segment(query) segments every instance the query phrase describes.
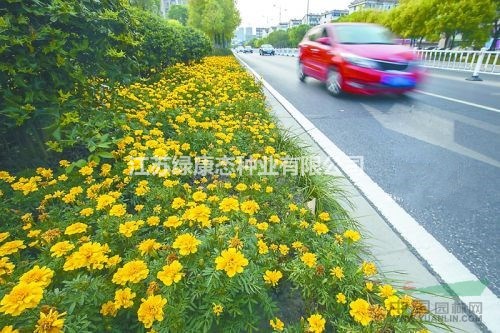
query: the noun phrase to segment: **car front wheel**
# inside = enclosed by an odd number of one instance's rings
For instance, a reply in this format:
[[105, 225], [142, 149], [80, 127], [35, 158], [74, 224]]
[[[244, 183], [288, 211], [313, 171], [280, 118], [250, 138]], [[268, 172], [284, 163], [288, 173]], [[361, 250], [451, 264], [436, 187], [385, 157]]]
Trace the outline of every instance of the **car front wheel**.
[[342, 95], [342, 90], [341, 86], [342, 78], [341, 73], [336, 69], [330, 69], [328, 72], [327, 79], [325, 83], [326, 87], [330, 94], [331, 94], [335, 97], [338, 97]]

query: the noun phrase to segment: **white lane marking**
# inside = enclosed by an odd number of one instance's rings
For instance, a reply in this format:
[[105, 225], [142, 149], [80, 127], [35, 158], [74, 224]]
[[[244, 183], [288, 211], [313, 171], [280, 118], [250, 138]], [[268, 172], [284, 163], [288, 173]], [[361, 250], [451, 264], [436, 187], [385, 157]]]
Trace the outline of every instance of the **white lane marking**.
[[454, 102], [479, 108], [486, 110], [500, 113], [500, 109], [498, 109], [491, 107], [478, 104], [469, 102], [462, 100], [448, 97], [420, 90], [415, 90], [415, 92], [427, 95], [434, 97], [443, 99]]
[[[402, 237], [411, 245], [441, 279], [452, 288], [454, 283], [468, 281], [480, 281], [477, 277], [472, 273], [451, 253], [429, 233], [411, 216], [401, 207], [355, 163], [283, 96], [279, 93], [244, 61], [239, 57], [239, 59], [248, 69], [279, 102], [287, 111], [304, 129], [361, 192]], [[500, 317], [498, 313], [500, 306], [500, 300], [489, 288], [485, 288], [481, 296], [477, 297], [465, 296], [458, 296], [466, 305], [472, 302], [482, 302], [482, 312], [481, 319], [483, 324], [492, 332], [500, 332]]]

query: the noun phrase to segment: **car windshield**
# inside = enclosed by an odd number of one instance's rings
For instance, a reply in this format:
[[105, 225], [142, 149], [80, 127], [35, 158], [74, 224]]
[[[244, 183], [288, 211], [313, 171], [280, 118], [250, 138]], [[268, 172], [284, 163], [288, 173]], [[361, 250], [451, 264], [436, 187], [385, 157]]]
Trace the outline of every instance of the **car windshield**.
[[393, 34], [388, 30], [380, 26], [372, 25], [341, 25], [334, 28], [337, 41], [342, 44], [395, 44]]
[[272, 48], [272, 45], [268, 44], [265, 44], [260, 47], [264, 48]]

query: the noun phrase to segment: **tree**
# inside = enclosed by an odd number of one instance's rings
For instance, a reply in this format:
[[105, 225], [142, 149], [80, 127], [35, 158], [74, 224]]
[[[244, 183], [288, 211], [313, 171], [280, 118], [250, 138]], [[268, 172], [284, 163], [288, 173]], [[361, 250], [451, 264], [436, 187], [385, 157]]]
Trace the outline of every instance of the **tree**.
[[296, 47], [302, 40], [307, 32], [310, 28], [310, 25], [304, 24], [297, 26], [290, 29], [288, 31], [289, 42], [292, 47]]
[[188, 10], [187, 6], [183, 5], [172, 5], [169, 10], [167, 16], [170, 19], [179, 21], [182, 25], [186, 25], [188, 20]]
[[389, 13], [388, 11], [370, 10], [360, 10], [339, 18], [338, 22], [355, 22], [370, 23], [385, 24], [387, 17]]
[[160, 1], [162, 0], [129, 0], [130, 5], [155, 14], [160, 15]]
[[[394, 32], [404, 38], [410, 38], [414, 45], [418, 39], [419, 46], [425, 37], [432, 39], [433, 35], [436, 35], [430, 28], [427, 23], [435, 14], [435, 10], [433, 6], [433, 0], [405, 0], [407, 1], [402, 1], [400, 5], [390, 11], [386, 20], [386, 25]], [[440, 36], [434, 36], [435, 40]]]
[[241, 21], [239, 13], [236, 8], [234, 0], [190, 0], [188, 3], [188, 24], [203, 31], [211, 38], [214, 45], [218, 48], [225, 48], [229, 43], [233, 35], [234, 31]]

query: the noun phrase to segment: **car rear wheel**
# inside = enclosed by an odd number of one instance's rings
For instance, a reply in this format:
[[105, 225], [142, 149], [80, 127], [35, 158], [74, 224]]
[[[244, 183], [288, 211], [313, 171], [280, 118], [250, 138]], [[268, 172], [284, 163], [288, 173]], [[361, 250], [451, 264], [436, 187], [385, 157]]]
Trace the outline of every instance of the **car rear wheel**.
[[330, 69], [328, 72], [327, 79], [325, 83], [326, 87], [330, 94], [331, 94], [336, 97], [338, 97], [342, 95], [342, 91], [341, 87], [342, 77], [340, 73], [340, 72], [335, 69]]
[[304, 82], [306, 77], [306, 76], [304, 72], [304, 68], [302, 63], [300, 61], [298, 64], [298, 77], [301, 82]]

